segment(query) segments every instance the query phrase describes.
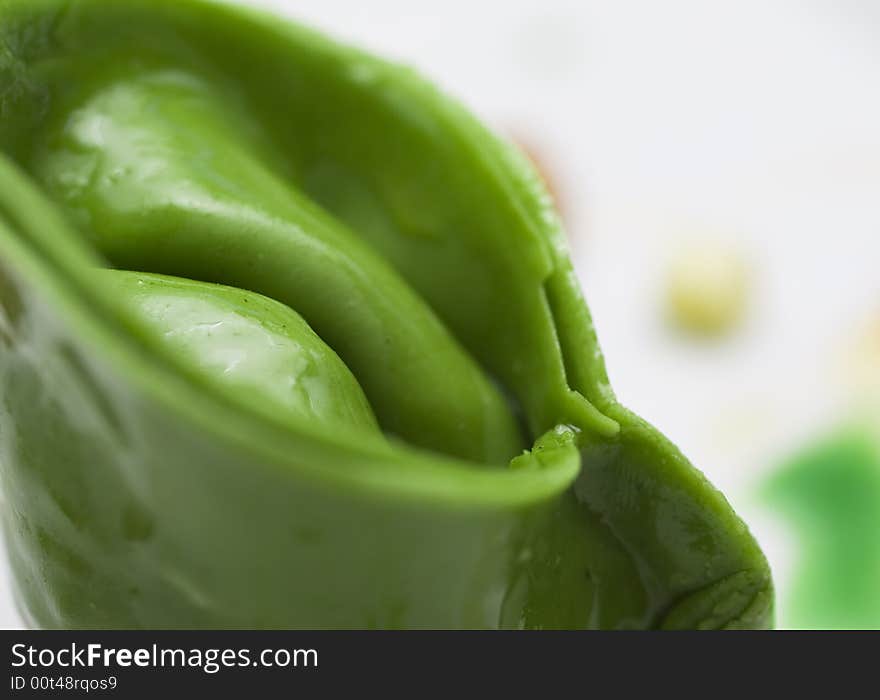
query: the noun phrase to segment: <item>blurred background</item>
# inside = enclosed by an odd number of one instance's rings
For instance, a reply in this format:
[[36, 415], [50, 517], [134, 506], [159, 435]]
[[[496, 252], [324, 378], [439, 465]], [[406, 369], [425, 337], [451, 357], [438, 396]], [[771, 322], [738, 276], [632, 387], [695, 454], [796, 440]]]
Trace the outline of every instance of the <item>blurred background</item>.
[[[396, 0], [253, 0], [257, 4], [416, 67], [529, 152], [547, 179], [563, 214], [577, 266], [619, 399], [664, 431], [731, 501], [765, 548], [778, 588], [777, 621], [780, 627], [880, 627], [880, 156], [880, 4], [874, 0], [665, 0], [446, 0], [442, 4]], [[0, 627], [20, 625], [12, 601], [1, 598]]]

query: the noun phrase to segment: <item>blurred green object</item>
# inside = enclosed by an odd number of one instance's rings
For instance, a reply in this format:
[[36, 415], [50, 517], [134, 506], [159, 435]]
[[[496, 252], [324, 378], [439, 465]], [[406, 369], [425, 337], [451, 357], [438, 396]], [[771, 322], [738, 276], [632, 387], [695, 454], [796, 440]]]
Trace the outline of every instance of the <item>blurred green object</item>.
[[790, 591], [780, 591], [781, 622], [788, 627], [807, 629], [880, 629], [880, 444], [869, 425], [849, 428], [804, 451], [789, 462], [765, 484], [764, 495], [770, 504], [787, 518], [797, 532], [801, 550]]

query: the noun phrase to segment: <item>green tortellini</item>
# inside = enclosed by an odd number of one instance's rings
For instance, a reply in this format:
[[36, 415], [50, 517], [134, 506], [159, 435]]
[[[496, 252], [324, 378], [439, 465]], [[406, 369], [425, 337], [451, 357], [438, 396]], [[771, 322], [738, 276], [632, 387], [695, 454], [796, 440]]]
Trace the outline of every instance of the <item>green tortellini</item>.
[[772, 622], [772, 585], [762, 552], [728, 504], [666, 439], [615, 401], [554, 207], [527, 160], [411, 71], [247, 9], [197, 0], [12, 0], [0, 6], [0, 462], [7, 508], [3, 514], [18, 599], [31, 624], [47, 627], [180, 627], [535, 628], [766, 627]]

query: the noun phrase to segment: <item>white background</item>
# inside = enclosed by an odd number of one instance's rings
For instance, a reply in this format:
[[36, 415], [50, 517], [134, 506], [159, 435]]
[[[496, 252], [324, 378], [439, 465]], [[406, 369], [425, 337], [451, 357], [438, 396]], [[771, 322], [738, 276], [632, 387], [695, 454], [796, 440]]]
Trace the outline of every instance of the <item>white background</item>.
[[[880, 365], [856, 360], [870, 324], [880, 322], [880, 6], [871, 0], [664, 0], [526, 0], [416, 2], [401, 0], [264, 0], [256, 2], [383, 54], [416, 65], [499, 130], [518, 136], [538, 151], [557, 182], [577, 264], [619, 399], [664, 430], [733, 502], [766, 548], [783, 596], [798, 552], [793, 538], [754, 497], [756, 484], [788, 453], [852, 411], [867, 372], [880, 371]], [[724, 343], [696, 343], [666, 329], [659, 305], [665, 267], [677, 250], [694, 240], [723, 241], [749, 259], [756, 286], [744, 328]], [[0, 626], [20, 625], [0, 568]]]

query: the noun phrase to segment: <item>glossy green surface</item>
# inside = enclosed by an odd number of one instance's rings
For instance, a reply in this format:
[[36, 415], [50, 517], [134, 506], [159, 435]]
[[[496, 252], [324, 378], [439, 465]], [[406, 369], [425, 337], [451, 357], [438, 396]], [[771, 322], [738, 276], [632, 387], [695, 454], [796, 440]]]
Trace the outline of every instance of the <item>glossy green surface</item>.
[[379, 433], [379, 426], [368, 402], [354, 376], [336, 355], [293, 310], [273, 300], [240, 289], [159, 275], [110, 270], [103, 272], [113, 295], [131, 304], [131, 312], [161, 339], [166, 351], [182, 358], [233, 400], [246, 401], [251, 409], [290, 420], [295, 427], [310, 422], [340, 429], [357, 428]]
[[[772, 592], [767, 564], [750, 534], [725, 501], [667, 440], [615, 401], [553, 207], [525, 159], [411, 72], [264, 15], [197, 1], [38, 0], [0, 4], [0, 297], [2, 301], [0, 442], [6, 529], [19, 598], [32, 624], [53, 627], [761, 627], [771, 623]], [[283, 386], [303, 372], [315, 381], [291, 394]]]

